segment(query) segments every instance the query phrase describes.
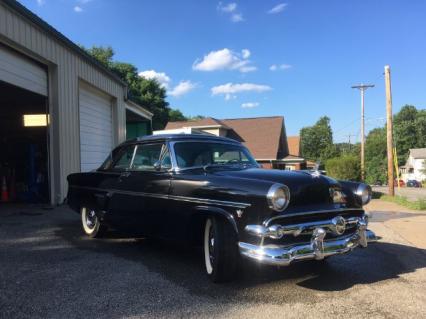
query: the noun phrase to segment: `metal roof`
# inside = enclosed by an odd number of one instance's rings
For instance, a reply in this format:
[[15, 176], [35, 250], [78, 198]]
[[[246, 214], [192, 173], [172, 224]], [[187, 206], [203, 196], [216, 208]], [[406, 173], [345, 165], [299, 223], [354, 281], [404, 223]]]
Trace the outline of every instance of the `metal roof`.
[[2, 2], [38, 26], [44, 31], [69, 48], [77, 53], [83, 58], [100, 69], [109, 76], [127, 88], [127, 83], [124, 81], [116, 74], [90, 55], [80, 47], [65, 36], [24, 6], [17, 1], [13, 0], [2, 0]]

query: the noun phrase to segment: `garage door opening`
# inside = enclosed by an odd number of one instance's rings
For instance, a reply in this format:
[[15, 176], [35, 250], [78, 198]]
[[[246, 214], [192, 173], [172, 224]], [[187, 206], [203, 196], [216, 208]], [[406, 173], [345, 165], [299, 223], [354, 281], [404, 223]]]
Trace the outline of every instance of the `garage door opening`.
[[0, 185], [4, 194], [5, 189], [9, 201], [13, 202], [34, 203], [49, 203], [48, 136], [48, 124], [47, 97], [13, 85], [0, 81]]

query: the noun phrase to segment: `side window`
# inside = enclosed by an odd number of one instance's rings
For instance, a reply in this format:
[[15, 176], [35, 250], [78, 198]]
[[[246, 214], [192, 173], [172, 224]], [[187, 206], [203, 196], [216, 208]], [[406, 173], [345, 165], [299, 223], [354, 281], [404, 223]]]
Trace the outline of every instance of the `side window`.
[[133, 158], [134, 152], [134, 145], [133, 145], [124, 149], [122, 153], [120, 154], [118, 159], [115, 163], [113, 167], [113, 169], [123, 170], [126, 169], [130, 168], [131, 163]]
[[162, 148], [164, 144], [146, 144], [144, 145], [138, 145], [136, 151], [133, 162], [132, 167], [133, 170], [155, 170], [154, 165], [160, 158]]

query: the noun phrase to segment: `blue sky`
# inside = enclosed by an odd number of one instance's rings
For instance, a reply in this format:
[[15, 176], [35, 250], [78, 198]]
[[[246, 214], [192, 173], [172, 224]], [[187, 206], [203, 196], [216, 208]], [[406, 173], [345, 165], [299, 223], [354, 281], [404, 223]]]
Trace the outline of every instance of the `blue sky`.
[[179, 108], [187, 115], [201, 115], [225, 118], [284, 115], [288, 135], [297, 135], [301, 127], [312, 124], [323, 114], [331, 118], [335, 141], [347, 141], [350, 133], [352, 141], [359, 140], [360, 108], [360, 95], [350, 86], [363, 82], [377, 85], [366, 92], [366, 128], [371, 129], [384, 123], [385, 103], [383, 69], [385, 64], [391, 65], [394, 113], [405, 104], [412, 104], [420, 108], [426, 108], [426, 0], [290, 0], [286, 1], [260, 0], [232, 1], [183, 0], [179, 1], [95, 0], [21, 0], [23, 4], [75, 42], [88, 47], [94, 45], [113, 46], [117, 60], [133, 63], [146, 76], [155, 76], [168, 88], [170, 106]]

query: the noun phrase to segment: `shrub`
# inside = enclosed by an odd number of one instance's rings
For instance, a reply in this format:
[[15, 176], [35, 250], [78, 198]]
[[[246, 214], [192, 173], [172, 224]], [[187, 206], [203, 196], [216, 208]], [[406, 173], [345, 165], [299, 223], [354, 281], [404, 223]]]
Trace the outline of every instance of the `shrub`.
[[345, 155], [340, 157], [332, 158], [326, 161], [325, 167], [328, 175], [331, 177], [342, 180], [360, 181], [360, 164], [359, 160], [357, 156], [349, 155]]

